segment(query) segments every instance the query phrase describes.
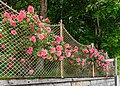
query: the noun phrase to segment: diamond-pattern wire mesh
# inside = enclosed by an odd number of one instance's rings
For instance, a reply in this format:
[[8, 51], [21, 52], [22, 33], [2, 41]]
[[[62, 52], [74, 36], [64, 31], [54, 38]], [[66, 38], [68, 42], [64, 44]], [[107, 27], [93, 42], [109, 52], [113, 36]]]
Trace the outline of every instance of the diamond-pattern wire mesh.
[[[19, 25], [15, 28], [18, 33], [17, 36], [12, 35], [10, 31], [12, 30], [11, 26], [5, 26], [2, 22], [2, 18], [0, 15], [0, 35], [1, 33], [3, 37], [1, 42], [1, 39], [0, 41], [0, 45], [4, 44], [5, 45], [5, 49], [0, 48], [0, 77], [1, 79], [12, 78], [38, 78], [57, 77], [61, 77], [61, 71], [60, 62], [56, 61], [55, 62], [51, 62], [47, 60], [43, 60], [38, 58], [36, 58], [30, 55], [26, 54], [26, 37], [30, 35], [31, 31], [30, 29], [23, 28]], [[66, 77], [81, 77], [92, 76], [92, 67], [91, 65], [87, 65], [83, 67], [80, 65], [71, 65], [68, 60], [67, 62], [66, 60], [64, 61], [63, 62], [63, 76]], [[72, 37], [66, 30], [67, 29], [63, 28], [63, 32], [62, 30], [64, 40], [65, 42], [70, 44], [72, 47], [77, 46], [79, 47], [86, 46], [79, 43], [75, 40]], [[5, 4], [0, 0], [0, 13], [4, 13], [6, 11], [12, 14], [13, 13], [17, 14], [18, 13]], [[51, 28], [55, 35], [60, 35], [60, 24], [56, 25], [50, 25]], [[31, 70], [34, 70], [34, 72], [33, 74], [29, 74], [30, 69]], [[25, 62], [21, 62], [21, 59], [25, 59]], [[80, 54], [79, 52], [78, 57]]]

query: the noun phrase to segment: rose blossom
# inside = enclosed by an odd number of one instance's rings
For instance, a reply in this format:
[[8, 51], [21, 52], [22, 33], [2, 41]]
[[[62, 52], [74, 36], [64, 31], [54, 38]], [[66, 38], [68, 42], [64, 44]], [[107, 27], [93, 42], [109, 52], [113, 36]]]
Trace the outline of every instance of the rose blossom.
[[0, 38], [1, 40], [2, 36], [0, 33]]
[[41, 54], [39, 50], [37, 53], [38, 56], [41, 56]]
[[32, 6], [28, 6], [28, 10], [27, 8], [28, 12], [34, 12], [34, 8]]
[[80, 58], [76, 58], [76, 62], [80, 62]]
[[38, 34], [38, 37], [41, 41], [44, 37], [44, 34]]
[[63, 37], [57, 36], [56, 37], [56, 41], [59, 45], [62, 40], [63, 42]]
[[52, 47], [50, 50], [50, 53], [55, 53], [56, 49]]
[[39, 18], [37, 14], [36, 14], [32, 17], [36, 20]]
[[5, 49], [5, 45], [3, 43], [1, 46], [2, 49]]
[[4, 18], [10, 18], [10, 14], [7, 12], [4, 13]]
[[50, 22], [49, 18], [46, 18], [45, 21], [46, 23], [50, 23]]
[[33, 35], [30, 39], [30, 41], [35, 42], [36, 42], [36, 37], [34, 36]]
[[33, 74], [34, 72], [34, 70], [32, 69], [31, 70], [30, 69], [28, 73], [30, 74]]
[[41, 56], [45, 56], [47, 54], [47, 50], [42, 50], [41, 52]]
[[48, 26], [45, 30], [48, 32], [51, 32], [51, 28], [49, 27]]
[[17, 24], [13, 21], [10, 21], [10, 25], [15, 27], [16, 25]]
[[12, 13], [11, 17], [14, 21], [17, 17], [13, 14]]
[[61, 51], [57, 51], [56, 54], [58, 56], [59, 56], [63, 53]]
[[14, 36], [15, 35], [17, 34], [16, 30], [11, 30], [11, 32]]
[[64, 58], [64, 56], [60, 56], [59, 59], [59, 61], [62, 61]]
[[39, 23], [39, 27], [42, 28], [44, 27], [44, 23]]
[[24, 63], [25, 61], [25, 59], [21, 59], [21, 62]]
[[56, 50], [59, 51], [63, 50], [62, 49], [62, 47], [63, 46], [60, 45], [56, 46]]
[[70, 48], [71, 47], [67, 42], [65, 45], [65, 48]]

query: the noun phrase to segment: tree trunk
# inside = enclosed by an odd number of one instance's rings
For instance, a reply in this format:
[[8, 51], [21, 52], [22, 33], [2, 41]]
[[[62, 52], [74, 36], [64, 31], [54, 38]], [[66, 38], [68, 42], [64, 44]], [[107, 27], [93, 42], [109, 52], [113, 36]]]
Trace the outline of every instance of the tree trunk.
[[40, 6], [41, 10], [40, 14], [45, 18], [47, 17], [47, 0], [40, 0]]

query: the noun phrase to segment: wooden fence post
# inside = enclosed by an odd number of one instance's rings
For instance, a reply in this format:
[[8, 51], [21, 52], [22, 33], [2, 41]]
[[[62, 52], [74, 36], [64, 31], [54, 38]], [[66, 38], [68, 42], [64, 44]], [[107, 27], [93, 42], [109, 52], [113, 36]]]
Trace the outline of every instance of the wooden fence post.
[[[63, 61], [60, 62], [61, 74], [61, 78], [64, 78], [64, 74], [63, 76], [64, 72]], [[60, 36], [63, 37], [63, 33], [61, 32], [63, 32], [62, 27], [62, 20], [61, 18], [60, 25]]]

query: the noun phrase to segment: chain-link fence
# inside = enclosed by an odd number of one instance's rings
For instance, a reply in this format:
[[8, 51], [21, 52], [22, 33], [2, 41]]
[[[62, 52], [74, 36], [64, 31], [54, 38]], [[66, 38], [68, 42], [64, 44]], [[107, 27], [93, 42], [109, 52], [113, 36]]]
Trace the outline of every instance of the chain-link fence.
[[[52, 62], [54, 61], [43, 60], [39, 58], [35, 58], [34, 56], [26, 54], [27, 44], [25, 41], [26, 41], [26, 37], [30, 35], [31, 31], [30, 29], [23, 28], [19, 25], [16, 27], [15, 28], [17, 32], [17, 36], [13, 36], [10, 32], [12, 28], [8, 24], [6, 27], [6, 25], [2, 23], [2, 18], [0, 14], [0, 34], [2, 34], [2, 40], [0, 40], [0, 79], [4, 79], [19, 78], [49, 78], [69, 77], [85, 77], [102, 76], [106, 76], [106, 72], [104, 72], [95, 66], [93, 68], [93, 65], [87, 65], [87, 63], [84, 67], [80, 65], [75, 65], [71, 64], [68, 60], [61, 61], [63, 62], [57, 61]], [[51, 28], [55, 35], [61, 35], [63, 36], [65, 42], [70, 44], [72, 47], [77, 46], [80, 48], [80, 47], [85, 46], [77, 42], [67, 31], [63, 26], [62, 24], [58, 24], [56, 25], [50, 25]], [[0, 0], [0, 13], [4, 13], [6, 11], [12, 14], [12, 13], [17, 14], [17, 12], [8, 6]], [[114, 75], [113, 72], [114, 72], [113, 67], [114, 69], [114, 65], [110, 64], [108, 68], [110, 74], [108, 75]], [[61, 27], [62, 29], [62, 34], [61, 33]], [[78, 56], [80, 54], [79, 52]], [[22, 60], [24, 59], [25, 61]]]

